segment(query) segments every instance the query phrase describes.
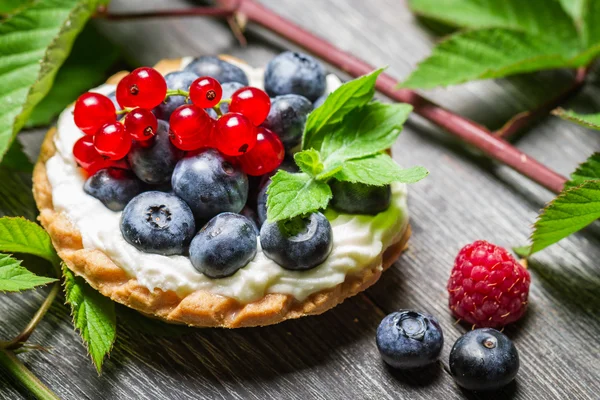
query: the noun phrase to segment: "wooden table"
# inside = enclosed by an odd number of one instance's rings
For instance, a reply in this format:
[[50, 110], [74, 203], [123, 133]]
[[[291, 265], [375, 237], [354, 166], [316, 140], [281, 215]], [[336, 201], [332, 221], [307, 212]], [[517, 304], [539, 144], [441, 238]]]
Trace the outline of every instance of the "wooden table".
[[[469, 328], [457, 325], [448, 310], [445, 286], [456, 253], [466, 243], [482, 238], [507, 247], [525, 244], [538, 210], [553, 195], [503, 166], [496, 165], [414, 115], [394, 148], [395, 158], [404, 165], [424, 164], [431, 172], [429, 178], [409, 188], [413, 231], [409, 249], [374, 287], [321, 316], [286, 322], [272, 327], [234, 330], [204, 329], [182, 337], [157, 337], [141, 333], [136, 324], [120, 320], [118, 339], [101, 377], [96, 373], [77, 334], [73, 331], [67, 308], [57, 301], [30, 341], [48, 348], [49, 352], [31, 351], [19, 357], [63, 399], [399, 399], [509, 398], [532, 399], [598, 399], [600, 395], [600, 265], [600, 239], [597, 225], [537, 255], [530, 265], [532, 281], [528, 316], [505, 331], [516, 343], [522, 362], [517, 381], [495, 395], [477, 395], [458, 389], [447, 371], [448, 355], [454, 341]], [[402, 0], [262, 0], [270, 8], [378, 66], [389, 65], [389, 73], [404, 78], [430, 50], [436, 38], [417, 22]], [[147, 65], [161, 58], [204, 54], [229, 53], [261, 66], [288, 44], [262, 31], [250, 29], [248, 48], [240, 48], [222, 21], [189, 18], [129, 22], [98, 22], [102, 31], [121, 44], [125, 53]], [[567, 73], [549, 72], [499, 81], [480, 82], [425, 93], [439, 103], [494, 128], [514, 114], [534, 106], [568, 81]], [[398, 372], [384, 366], [375, 347], [375, 331], [380, 320], [388, 313], [405, 307], [437, 315], [447, 338], [440, 364], [416, 373]], [[599, 134], [549, 116], [517, 142], [521, 149], [566, 175], [600, 145]], [[28, 295], [0, 295], [1, 337], [14, 334], [41, 302], [43, 289]], [[114, 11], [187, 6], [184, 1], [114, 1]], [[598, 88], [589, 87], [568, 105], [598, 111], [600, 96]], [[25, 395], [1, 374], [0, 398], [19, 399]], [[38, 132], [22, 134], [30, 149], [41, 139]]]

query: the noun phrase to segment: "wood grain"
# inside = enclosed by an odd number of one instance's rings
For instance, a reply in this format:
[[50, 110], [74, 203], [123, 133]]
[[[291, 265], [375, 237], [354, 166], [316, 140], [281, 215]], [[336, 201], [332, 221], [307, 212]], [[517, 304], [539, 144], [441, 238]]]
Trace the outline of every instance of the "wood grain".
[[[505, 167], [494, 164], [417, 117], [412, 117], [394, 149], [395, 158], [404, 165], [425, 165], [432, 173], [426, 180], [411, 187], [409, 198], [414, 232], [407, 252], [376, 286], [322, 316], [287, 322], [273, 327], [231, 331], [206, 329], [181, 337], [157, 337], [138, 333], [140, 328], [123, 323], [119, 324], [119, 337], [102, 377], [97, 376], [79, 339], [72, 329], [67, 309], [58, 300], [31, 340], [48, 348], [50, 352], [30, 352], [21, 357], [35, 373], [64, 399], [194, 398], [221, 399], [458, 399], [463, 398], [496, 399], [597, 399], [600, 392], [598, 373], [600, 366], [600, 267], [600, 237], [597, 225], [537, 255], [531, 265], [532, 278], [531, 307], [525, 319], [506, 330], [520, 352], [522, 366], [516, 382], [499, 393], [480, 395], [459, 390], [441, 364], [415, 373], [395, 372], [382, 364], [374, 344], [374, 333], [380, 319], [387, 313], [402, 308], [412, 308], [436, 314], [444, 329], [446, 340], [442, 364], [446, 364], [453, 341], [470, 327], [457, 326], [447, 310], [445, 286], [454, 257], [462, 245], [480, 238], [508, 247], [524, 244], [540, 207], [553, 196]], [[391, 74], [404, 78], [429, 51], [436, 39], [409, 12], [404, 1], [382, 0], [263, 0], [267, 6], [376, 65], [388, 65]], [[259, 29], [249, 31], [250, 46], [241, 50], [222, 22], [205, 19], [170, 20], [98, 24], [101, 30], [122, 45], [127, 56], [149, 65], [162, 58], [198, 54], [230, 53], [258, 66], [265, 63], [286, 44]], [[509, 117], [540, 102], [569, 81], [568, 72], [549, 72], [497, 81], [475, 82], [458, 87], [425, 92], [429, 98], [495, 129]], [[521, 148], [565, 175], [600, 145], [600, 135], [550, 116], [518, 141]], [[27, 295], [0, 295], [1, 336], [13, 334], [41, 301], [43, 289]], [[187, 5], [184, 1], [119, 1], [110, 6], [117, 11]], [[590, 86], [568, 105], [582, 111], [599, 110], [600, 91]], [[0, 397], [10, 399], [25, 396], [0, 373]], [[32, 132], [26, 136], [28, 150], [34, 152], [41, 135]]]

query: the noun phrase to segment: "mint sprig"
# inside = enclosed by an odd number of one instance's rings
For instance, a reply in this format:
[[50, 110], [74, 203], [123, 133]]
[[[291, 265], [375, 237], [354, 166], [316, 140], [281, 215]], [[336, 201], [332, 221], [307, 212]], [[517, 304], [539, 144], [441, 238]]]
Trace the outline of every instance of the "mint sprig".
[[372, 101], [375, 91], [375, 82], [382, 69], [346, 83], [328, 97], [324, 104], [309, 115], [303, 136], [303, 150], [294, 156], [295, 161], [302, 173], [294, 173], [280, 171], [273, 177], [268, 189], [267, 217], [270, 222], [280, 221], [320, 210], [326, 208], [332, 197], [332, 192], [328, 182], [332, 179], [379, 186], [397, 182], [412, 183], [424, 178], [429, 173], [422, 167], [403, 169], [388, 155], [382, 152], [391, 147], [399, 135], [412, 107], [406, 104], [386, 104]]

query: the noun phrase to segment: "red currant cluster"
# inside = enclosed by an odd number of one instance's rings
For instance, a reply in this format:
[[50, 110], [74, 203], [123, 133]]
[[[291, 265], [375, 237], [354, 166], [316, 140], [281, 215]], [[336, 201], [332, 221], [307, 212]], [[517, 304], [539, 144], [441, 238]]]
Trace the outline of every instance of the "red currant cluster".
[[[108, 97], [97, 93], [85, 93], [75, 102], [74, 117], [75, 123], [86, 135], [75, 144], [73, 151], [76, 161], [91, 175], [100, 169], [119, 165], [131, 149], [132, 140], [145, 141], [155, 136], [158, 122], [151, 110], [162, 102], [168, 95], [182, 95], [191, 99], [191, 104], [185, 104], [175, 109], [170, 118], [170, 139], [174, 146], [185, 151], [195, 151], [205, 148], [215, 148], [225, 155], [237, 158], [243, 169], [249, 175], [262, 175], [272, 171], [280, 165], [284, 157], [284, 147], [277, 135], [269, 130], [260, 126], [268, 116], [271, 104], [269, 96], [262, 90], [247, 86], [236, 91], [229, 100], [221, 101], [222, 89], [218, 81], [210, 77], [200, 77], [193, 82], [188, 92], [181, 90], [168, 91], [165, 80], [161, 74], [152, 68], [143, 67], [135, 70], [121, 80], [116, 88], [116, 100], [124, 110], [117, 112], [113, 103]], [[204, 110], [213, 108], [219, 117], [216, 121]], [[229, 103], [229, 111], [222, 116], [221, 103]], [[119, 114], [126, 114], [121, 120], [116, 119]]]

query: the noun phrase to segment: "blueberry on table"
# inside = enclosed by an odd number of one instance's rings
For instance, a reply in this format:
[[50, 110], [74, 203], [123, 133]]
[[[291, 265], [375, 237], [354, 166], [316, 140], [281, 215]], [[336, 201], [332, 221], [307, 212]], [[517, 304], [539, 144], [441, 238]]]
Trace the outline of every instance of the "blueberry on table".
[[292, 270], [306, 270], [316, 267], [325, 261], [331, 252], [333, 245], [332, 237], [333, 233], [330, 223], [323, 214], [317, 212], [309, 215], [271, 223], [267, 221], [263, 224], [260, 233], [261, 246], [266, 256], [284, 268]]
[[246, 203], [248, 195], [248, 179], [239, 166], [234, 164], [223, 157], [218, 151], [211, 149], [198, 154], [184, 158], [176, 165], [172, 178], [172, 185], [174, 192], [184, 200], [189, 205], [197, 219], [206, 221], [223, 212], [239, 213]]
[[121, 218], [121, 231], [125, 240], [139, 250], [144, 252], [165, 255], [182, 255], [195, 234], [195, 224], [193, 215], [187, 204], [177, 196], [167, 193], [155, 191], [149, 191], [141, 194], [132, 199], [123, 211]]
[[314, 58], [306, 54], [288, 51], [280, 54], [272, 59], [267, 65], [265, 71], [264, 82], [265, 90], [271, 97], [288, 94], [297, 94], [305, 97], [312, 102], [318, 99], [324, 92], [326, 88], [326, 78], [325, 71], [321, 63]]
[[[189, 88], [193, 81], [200, 77], [196, 74], [189, 71], [177, 71], [166, 74], [164, 78], [167, 84], [167, 88], [170, 90], [180, 90], [189, 91]], [[163, 102], [153, 109], [153, 111], [157, 118], [168, 122], [173, 111], [178, 107], [186, 103], [185, 96], [172, 95], [174, 96], [168, 96]]]
[[242, 69], [217, 57], [211, 56], [202, 56], [197, 58], [196, 58], [185, 67], [183, 71], [189, 71], [201, 76], [208, 76], [214, 78], [222, 84], [229, 82], [237, 82], [245, 86], [249, 85], [248, 77]]
[[122, 211], [130, 200], [139, 194], [144, 190], [144, 184], [129, 170], [113, 168], [109, 168], [100, 170], [86, 180], [84, 187], [85, 192], [101, 201], [107, 208], [113, 211]]
[[243, 215], [226, 212], [218, 215], [211, 219], [198, 233], [191, 242], [190, 249], [190, 260], [197, 271], [211, 278], [221, 278], [230, 276], [249, 263], [257, 253], [257, 233], [255, 227], [251, 221]]
[[470, 331], [457, 340], [450, 353], [450, 367], [451, 373], [457, 383], [465, 389], [477, 391], [496, 390], [505, 386], [515, 378], [519, 369], [519, 356], [516, 348], [510, 339], [502, 333], [492, 328], [483, 328]]
[[159, 119], [157, 132], [155, 136], [147, 141], [134, 143], [128, 155], [128, 160], [133, 171], [139, 179], [146, 183], [156, 185], [167, 183], [171, 178], [172, 173], [177, 163], [183, 157], [184, 152], [176, 148], [171, 142], [169, 138], [169, 124]]
[[308, 115], [313, 109], [311, 102], [303, 96], [291, 94], [274, 97], [271, 102], [271, 108], [266, 120], [263, 122], [263, 126], [269, 129], [277, 134], [286, 148], [288, 150], [300, 144]]
[[432, 316], [414, 311], [402, 310], [387, 315], [379, 325], [376, 335], [376, 344], [383, 360], [392, 367], [402, 369], [407, 369], [423, 367], [434, 362], [439, 358], [443, 345], [443, 333], [437, 320]]
[[361, 183], [355, 183], [332, 180], [330, 184], [333, 195], [331, 206], [338, 211], [351, 214], [362, 214], [375, 215], [385, 210], [389, 207], [391, 200], [391, 189], [390, 185], [378, 186], [369, 185]]

